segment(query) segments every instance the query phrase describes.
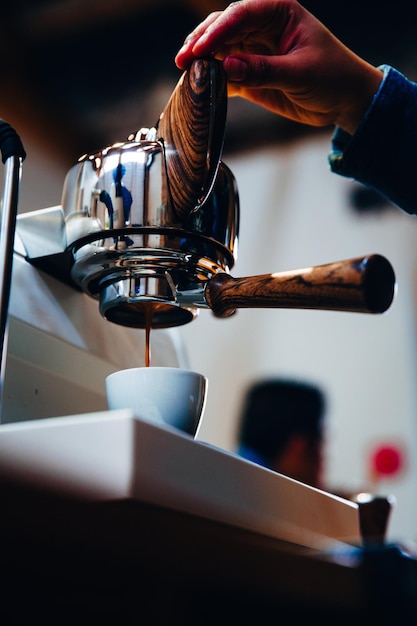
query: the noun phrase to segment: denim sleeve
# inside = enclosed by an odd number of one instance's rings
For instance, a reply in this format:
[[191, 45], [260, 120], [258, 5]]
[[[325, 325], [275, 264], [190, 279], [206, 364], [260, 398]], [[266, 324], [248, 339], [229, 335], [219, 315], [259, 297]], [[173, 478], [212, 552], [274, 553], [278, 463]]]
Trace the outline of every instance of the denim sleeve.
[[411, 214], [417, 214], [417, 84], [409, 80], [394, 68], [385, 65], [380, 68], [384, 71], [384, 78], [371, 104], [353, 137], [338, 127], [332, 138], [332, 151], [329, 156], [330, 167], [333, 172], [356, 180], [375, 190], [403, 210]]

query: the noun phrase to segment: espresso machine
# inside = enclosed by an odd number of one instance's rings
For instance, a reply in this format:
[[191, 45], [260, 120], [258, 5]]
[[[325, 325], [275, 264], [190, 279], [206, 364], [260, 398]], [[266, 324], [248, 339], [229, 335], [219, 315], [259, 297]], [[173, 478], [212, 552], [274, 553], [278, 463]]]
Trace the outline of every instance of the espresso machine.
[[[80, 374], [95, 391], [79, 395], [86, 417], [70, 422], [71, 416], [84, 412], [74, 404], [74, 388], [67, 393], [60, 386], [52, 412], [30, 411], [38, 392], [33, 391], [32, 401], [14, 410], [10, 398], [18, 398], [25, 376], [10, 376], [3, 389], [3, 422], [34, 421], [33, 430], [13, 429], [14, 423], [0, 426], [1, 469], [8, 461], [23, 474], [28, 468], [25, 464], [19, 469], [15, 449], [32, 459], [31, 471], [38, 464], [49, 468], [40, 470], [41, 481], [57, 462], [62, 466], [59, 488], [77, 489], [99, 498], [140, 491], [144, 483], [132, 481], [127, 462], [132, 460], [132, 441], [119, 440], [119, 429], [136, 416], [107, 414], [103, 392], [105, 375], [113, 369], [141, 365], [143, 341], [138, 341], [138, 329], [156, 330], [157, 358], [151, 364], [186, 366], [172, 331], [194, 320], [203, 308], [220, 317], [230, 317], [238, 308], [302, 308], [379, 314], [390, 308], [396, 287], [394, 270], [387, 259], [377, 254], [307, 268], [249, 277], [233, 277], [231, 273], [236, 260], [239, 229], [239, 197], [234, 175], [222, 159], [227, 109], [227, 86], [221, 63], [213, 59], [197, 59], [182, 76], [154, 127], [142, 127], [125, 141], [82, 156], [66, 176], [60, 205], [18, 215], [16, 198], [19, 174], [15, 175], [10, 194], [14, 199], [6, 248], [13, 261], [13, 281], [3, 281], [12, 291], [11, 305], [16, 334], [23, 338], [32, 317], [38, 313], [43, 328], [24, 342], [40, 355], [47, 352], [52, 358], [54, 371], [69, 369], [67, 360], [54, 352], [84, 350], [88, 364]], [[241, 524], [241, 508], [234, 495], [235, 476], [243, 472], [252, 486], [255, 518], [260, 482], [272, 480], [267, 471], [257, 467], [255, 479], [246, 462], [194, 441], [185, 441], [181, 433], [160, 432], [151, 425], [134, 423], [132, 436], [136, 445], [145, 440], [149, 446], [141, 451], [148, 463], [157, 463], [148, 451], [155, 443], [163, 448], [172, 444], [181, 448], [183, 461], [188, 455], [194, 465], [205, 464], [201, 475], [196, 471], [195, 493], [201, 495], [198, 513]], [[86, 474], [65, 480], [74, 469], [72, 454], [80, 454], [79, 437], [83, 439], [87, 467], [95, 460], [103, 473], [86, 486]], [[227, 464], [230, 480], [230, 510], [225, 514], [224, 505], [216, 491], [215, 481], [206, 480], [218, 462]], [[90, 431], [92, 440], [115, 441], [120, 455], [108, 471], [108, 457], [86, 449]], [[344, 539], [353, 533], [358, 539], [357, 504], [344, 504], [350, 522], [336, 532], [328, 528], [325, 533]], [[275, 531], [268, 520], [266, 531], [262, 516], [247, 522], [247, 527], [288, 537], [288, 520]], [[43, 295], [40, 303], [32, 298], [30, 311], [20, 300], [41, 279]], [[311, 497], [310, 505], [332, 509], [339, 506], [330, 496], [317, 498], [304, 484]], [[89, 352], [90, 342], [113, 356], [104, 362]], [[183, 487], [184, 476], [172, 460], [171, 476], [177, 476], [176, 493]], [[283, 514], [287, 491], [286, 478], [279, 477], [282, 493]], [[64, 318], [71, 327], [71, 339], [59, 329]], [[181, 506], [192, 511], [195, 503], [187, 499], [188, 485]], [[18, 373], [20, 353], [18, 349], [10, 363]], [[76, 434], [60, 439], [63, 426]], [[207, 492], [209, 507], [202, 506], [201, 491]], [[274, 509], [280, 501], [274, 496], [274, 503], [268, 498], [267, 506]], [[50, 432], [38, 422], [49, 417]], [[153, 499], [148, 483], [145, 497]], [[164, 468], [155, 468], [158, 481]], [[54, 394], [54, 385], [48, 384], [48, 393]], [[306, 520], [305, 509], [298, 519]], [[3, 323], [3, 337], [9, 328]]]

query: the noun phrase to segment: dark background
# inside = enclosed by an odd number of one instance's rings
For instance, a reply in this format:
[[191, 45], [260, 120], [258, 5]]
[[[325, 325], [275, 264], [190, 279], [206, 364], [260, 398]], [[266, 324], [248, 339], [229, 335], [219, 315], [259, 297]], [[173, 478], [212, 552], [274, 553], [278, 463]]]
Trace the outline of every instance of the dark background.
[[[209, 11], [225, 8], [228, 3], [210, 0], [14, 0], [3, 7], [0, 28], [0, 114], [19, 131], [19, 127], [29, 128], [37, 138], [53, 149], [57, 157], [70, 166], [79, 156], [118, 141], [124, 141], [130, 133], [141, 127], [154, 125], [180, 75], [173, 59], [185, 36]], [[386, 2], [363, 0], [359, 3], [337, 2], [333, 0], [306, 0], [304, 4], [350, 47], [375, 64], [390, 63], [413, 78], [417, 68], [417, 43], [416, 30], [409, 1]], [[287, 141], [304, 133], [318, 132], [307, 127], [285, 121], [273, 114], [237, 99], [229, 101], [225, 151], [234, 152], [269, 141]]]

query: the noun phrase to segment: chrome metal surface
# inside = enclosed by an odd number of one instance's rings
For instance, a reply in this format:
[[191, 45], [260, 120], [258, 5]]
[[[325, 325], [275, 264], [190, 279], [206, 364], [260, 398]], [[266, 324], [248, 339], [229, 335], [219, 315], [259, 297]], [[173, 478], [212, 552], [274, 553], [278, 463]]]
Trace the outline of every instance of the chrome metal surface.
[[195, 319], [198, 307], [207, 307], [204, 296], [205, 283], [217, 272], [229, 272], [236, 260], [239, 219], [239, 207], [237, 190], [233, 175], [227, 166], [221, 162], [213, 189], [203, 206], [181, 220], [172, 208], [165, 166], [164, 147], [155, 137], [155, 129], [142, 129], [132, 141], [108, 147], [93, 155], [85, 155], [69, 172], [65, 182], [62, 201], [66, 244], [66, 250], [72, 254], [71, 280], [84, 291], [100, 300], [100, 313], [112, 321], [126, 326], [144, 327], [147, 322], [150, 302], [154, 304], [152, 327], [165, 327], [181, 325]]
[[0, 399], [2, 401], [4, 377], [4, 363], [6, 358], [8, 334], [8, 312], [10, 296], [14, 242], [15, 227], [18, 208], [18, 199], [21, 174], [22, 158], [19, 156], [11, 156], [5, 160], [5, 169], [4, 186], [1, 207], [0, 254], [0, 339], [1, 343], [0, 348]]

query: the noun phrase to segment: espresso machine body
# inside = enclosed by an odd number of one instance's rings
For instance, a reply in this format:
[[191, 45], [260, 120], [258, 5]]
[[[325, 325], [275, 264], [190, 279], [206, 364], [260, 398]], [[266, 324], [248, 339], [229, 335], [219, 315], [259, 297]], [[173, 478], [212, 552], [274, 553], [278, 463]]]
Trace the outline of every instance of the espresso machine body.
[[206, 307], [204, 288], [207, 280], [219, 271], [228, 272], [235, 262], [239, 219], [239, 202], [233, 174], [224, 163], [220, 163], [212, 190], [202, 204], [185, 216], [179, 216], [172, 205], [165, 165], [164, 147], [159, 140], [150, 140], [145, 136], [144, 140], [135, 140], [107, 148], [95, 154], [84, 157], [68, 174], [65, 182], [62, 203], [65, 226], [66, 249], [72, 256], [71, 280], [84, 291], [98, 300], [101, 314], [111, 321], [130, 327], [145, 327], [148, 314], [153, 328], [173, 327], [189, 322], [197, 315], [198, 307]]

